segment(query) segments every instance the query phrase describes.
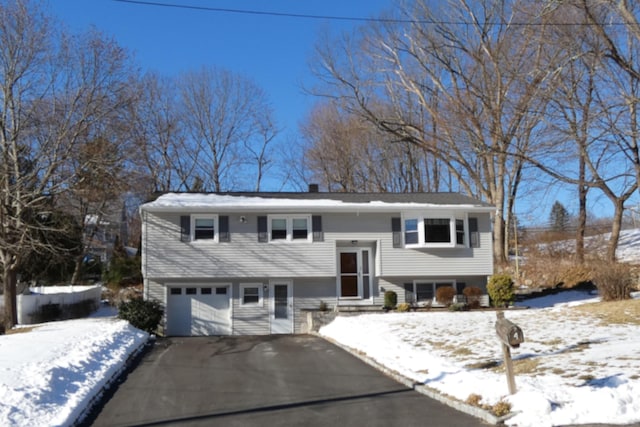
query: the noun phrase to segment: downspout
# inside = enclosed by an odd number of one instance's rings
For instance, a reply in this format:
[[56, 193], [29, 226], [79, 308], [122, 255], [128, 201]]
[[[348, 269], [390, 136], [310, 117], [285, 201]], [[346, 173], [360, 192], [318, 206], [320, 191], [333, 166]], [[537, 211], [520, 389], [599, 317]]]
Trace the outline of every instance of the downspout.
[[139, 212], [141, 219], [141, 266], [143, 282], [143, 298], [145, 301], [149, 299], [149, 288], [147, 276], [147, 258], [146, 254], [147, 250], [147, 229], [146, 231], [147, 223], [147, 213], [140, 206]]

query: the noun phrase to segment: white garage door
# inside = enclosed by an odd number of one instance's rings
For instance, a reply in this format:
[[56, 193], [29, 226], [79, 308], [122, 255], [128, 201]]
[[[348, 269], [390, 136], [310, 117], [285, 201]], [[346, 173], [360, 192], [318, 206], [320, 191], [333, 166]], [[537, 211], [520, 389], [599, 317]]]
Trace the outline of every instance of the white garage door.
[[226, 285], [194, 285], [192, 286], [170, 287], [167, 308], [167, 334], [171, 336], [194, 336], [231, 335], [230, 291], [230, 287]]

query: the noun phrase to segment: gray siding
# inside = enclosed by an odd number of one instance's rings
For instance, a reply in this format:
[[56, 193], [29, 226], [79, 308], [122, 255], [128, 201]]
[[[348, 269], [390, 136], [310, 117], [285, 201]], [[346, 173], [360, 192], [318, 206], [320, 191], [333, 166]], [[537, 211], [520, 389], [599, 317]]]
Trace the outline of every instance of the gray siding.
[[333, 310], [336, 304], [336, 280], [334, 276], [327, 278], [307, 278], [294, 280], [293, 290], [294, 300], [294, 333], [301, 333], [306, 326], [306, 310], [318, 310], [321, 302], [327, 303], [328, 310]]
[[146, 279], [143, 281], [144, 289], [143, 295], [145, 300], [153, 300], [157, 301], [162, 304], [163, 310], [163, 315], [160, 323], [158, 332], [160, 335], [164, 335], [166, 328], [166, 290], [165, 286], [161, 283]]
[[375, 242], [379, 252], [376, 256], [378, 270], [374, 273], [378, 276], [449, 276], [454, 272], [459, 275], [491, 275], [493, 271], [493, 261], [489, 214], [478, 214], [478, 226], [480, 233], [480, 248], [448, 248], [420, 249], [394, 248], [392, 239], [391, 226], [391, 214], [335, 214], [326, 215], [323, 219], [325, 226], [325, 241], [352, 241], [365, 242], [370, 241]]
[[317, 242], [287, 242], [259, 243], [257, 237], [257, 217], [253, 215], [244, 215], [248, 222], [240, 223], [237, 219], [240, 215], [230, 215], [230, 243], [215, 243], [206, 241], [180, 242], [180, 214], [154, 214], [146, 213], [146, 223], [144, 240], [145, 250], [144, 266], [147, 278], [178, 278], [193, 277], [250, 278], [273, 277], [326, 276], [335, 274], [335, 247], [333, 241]]
[[334, 276], [336, 272], [336, 246], [353, 241], [370, 246], [379, 252], [376, 256], [377, 276], [417, 275], [422, 276], [447, 276], [453, 271], [461, 275], [491, 275], [493, 267], [489, 214], [479, 215], [480, 248], [452, 248], [422, 249], [392, 248], [391, 214], [323, 214], [324, 242], [284, 242], [258, 243], [256, 229], [257, 215], [244, 215], [248, 222], [240, 223], [237, 219], [239, 215], [229, 215], [231, 241], [227, 243], [215, 243], [206, 241], [190, 242], [180, 242], [179, 214], [146, 214], [144, 245], [144, 269], [146, 278], [206, 278], [321, 277]]
[[[393, 247], [391, 225], [391, 218], [401, 214], [377, 213], [332, 213], [322, 215], [324, 242], [287, 242], [259, 243], [257, 233], [257, 215], [241, 213], [229, 215], [230, 242], [220, 243], [206, 242], [182, 242], [180, 238], [180, 213], [143, 213], [143, 270], [146, 298], [160, 301], [166, 306], [166, 283], [231, 283], [231, 297], [232, 335], [258, 335], [270, 333], [269, 310], [269, 291], [264, 292], [262, 306], [243, 306], [241, 302], [240, 283], [259, 283], [264, 287], [273, 279], [288, 279], [293, 281], [294, 333], [304, 331], [307, 310], [317, 310], [324, 301], [332, 311], [336, 304], [337, 249], [341, 247], [368, 247], [373, 255], [373, 300], [375, 305], [383, 306], [383, 289], [396, 291], [399, 301], [404, 301], [404, 284], [419, 280], [452, 280], [485, 288], [487, 276], [493, 274], [491, 227], [489, 214], [476, 214], [480, 236], [480, 248], [409, 249]], [[243, 223], [238, 220], [241, 214], [247, 220]], [[166, 326], [166, 315], [161, 326]]]
[[260, 284], [263, 288], [267, 281], [262, 280], [243, 280], [233, 284], [233, 293], [234, 297], [232, 302], [233, 310], [233, 324], [232, 335], [266, 335], [270, 333], [269, 318], [269, 309], [268, 292], [263, 292], [262, 303], [257, 306], [253, 305], [247, 306], [242, 305], [242, 296], [240, 290], [242, 284]]

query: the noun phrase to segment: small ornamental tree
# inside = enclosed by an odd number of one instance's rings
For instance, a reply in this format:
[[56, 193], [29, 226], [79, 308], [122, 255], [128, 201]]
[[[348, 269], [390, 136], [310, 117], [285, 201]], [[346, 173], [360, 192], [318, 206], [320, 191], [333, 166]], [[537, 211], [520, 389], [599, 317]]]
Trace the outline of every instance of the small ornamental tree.
[[514, 284], [511, 276], [504, 274], [496, 274], [491, 276], [487, 285], [487, 291], [495, 307], [506, 307], [515, 300]]
[[468, 286], [463, 289], [462, 294], [467, 298], [467, 302], [470, 308], [480, 308], [480, 297], [482, 296], [483, 292], [481, 288], [474, 286]]
[[449, 286], [444, 286], [436, 289], [436, 300], [437, 302], [446, 306], [450, 306], [453, 302], [454, 297], [456, 293], [456, 291], [453, 287]]

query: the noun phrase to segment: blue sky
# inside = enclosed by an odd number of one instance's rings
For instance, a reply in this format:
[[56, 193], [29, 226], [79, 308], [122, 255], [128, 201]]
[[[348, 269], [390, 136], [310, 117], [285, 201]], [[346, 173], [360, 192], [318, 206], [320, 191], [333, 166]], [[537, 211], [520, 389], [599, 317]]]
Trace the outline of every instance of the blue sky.
[[[299, 122], [306, 114], [314, 100], [303, 93], [301, 87], [312, 82], [309, 63], [319, 34], [326, 29], [333, 31], [354, 29], [362, 23], [347, 21], [229, 13], [134, 4], [108, 0], [49, 0], [50, 11], [74, 32], [81, 32], [93, 26], [116, 39], [119, 44], [134, 53], [137, 62], [143, 70], [151, 70], [170, 76], [205, 65], [223, 67], [254, 79], [267, 93], [273, 104], [283, 136], [295, 134]], [[235, 9], [328, 16], [375, 17], [393, 5], [391, 0], [272, 0], [268, 1], [248, 0], [158, 0], [154, 2], [214, 8]]]
[[[111, 37], [133, 53], [136, 61], [143, 71], [153, 71], [170, 76], [205, 65], [223, 67], [254, 79], [267, 93], [272, 103], [281, 129], [280, 139], [284, 142], [296, 137], [299, 123], [306, 115], [315, 99], [303, 93], [302, 87], [311, 85], [314, 80], [309, 68], [313, 57], [314, 45], [323, 31], [337, 32], [355, 30], [364, 23], [351, 21], [300, 18], [221, 12], [142, 5], [109, 0], [46, 0], [51, 12], [74, 32], [81, 32], [93, 26]], [[148, 0], [153, 2], [201, 7], [310, 15], [373, 18], [393, 7], [394, 0], [227, 0]], [[555, 200], [570, 201], [565, 205], [572, 213], [576, 213], [574, 190], [540, 183], [535, 195], [522, 195], [517, 211], [525, 222], [544, 222], [548, 217], [550, 207]], [[610, 214], [610, 202], [595, 192], [591, 192], [590, 207], [598, 216]], [[539, 203], [530, 203], [533, 197]]]

